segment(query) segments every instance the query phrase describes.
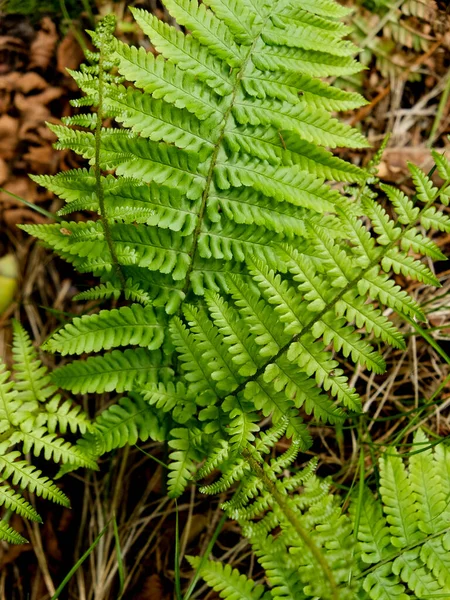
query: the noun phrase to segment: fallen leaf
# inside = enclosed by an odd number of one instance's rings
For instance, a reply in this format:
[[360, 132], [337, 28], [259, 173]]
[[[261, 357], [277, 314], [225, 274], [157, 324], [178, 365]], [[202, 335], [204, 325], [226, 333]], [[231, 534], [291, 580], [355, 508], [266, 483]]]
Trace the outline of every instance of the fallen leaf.
[[9, 111], [12, 105], [12, 100], [13, 92], [16, 88], [21, 78], [21, 74], [17, 72], [12, 72], [4, 75], [0, 75], [0, 114], [3, 114]]
[[57, 51], [57, 70], [65, 75], [67, 74], [66, 68], [74, 70], [79, 67], [84, 58], [84, 54], [83, 51], [71, 30], [62, 41], [59, 45]]
[[[17, 81], [15, 81], [15, 87], [19, 90], [25, 94], [29, 94], [32, 91], [38, 90], [42, 90], [48, 87], [48, 84], [46, 80], [36, 72], [31, 71], [20, 75]], [[10, 75], [19, 75], [17, 72]]]
[[15, 208], [13, 209], [9, 209], [4, 211], [2, 218], [6, 226], [12, 229], [17, 227], [17, 225], [26, 223], [39, 224], [43, 224], [49, 222], [45, 217], [33, 210], [28, 208]]
[[7, 180], [9, 175], [9, 171], [7, 163], [1, 157], [0, 160], [0, 186], [3, 186], [4, 184]]
[[53, 57], [58, 37], [55, 25], [49, 17], [44, 17], [41, 22], [41, 27], [31, 45], [30, 49], [31, 59], [29, 64], [29, 68], [33, 68], [37, 67], [44, 70], [48, 68]]
[[[37, 195], [37, 186], [30, 178], [14, 177], [8, 180], [7, 185], [4, 186], [8, 191], [31, 202], [35, 202]], [[23, 205], [20, 201], [9, 195], [4, 192], [0, 192], [0, 207], [10, 206], [13, 205], [22, 207]]]
[[2, 35], [0, 38], [0, 73], [7, 73], [21, 68], [25, 65], [25, 61], [28, 51], [25, 42], [19, 38], [8, 35]]
[[45, 122], [51, 120], [51, 112], [47, 105], [54, 100], [60, 98], [63, 93], [62, 88], [54, 87], [48, 87], [40, 93], [29, 97], [19, 93], [16, 94], [14, 103], [20, 114], [20, 128], [18, 134], [21, 141], [26, 140], [31, 143], [37, 144], [41, 144], [41, 134], [37, 130], [41, 127], [46, 129]]
[[393, 147], [386, 149], [383, 155], [383, 159], [378, 168], [378, 176], [382, 179], [388, 181], [398, 182], [399, 175], [409, 175], [407, 164], [411, 162], [415, 164], [427, 172], [433, 166], [434, 162], [429, 149], [423, 146], [418, 147]]
[[47, 145], [43, 146], [30, 146], [28, 151], [22, 157], [28, 162], [30, 171], [36, 174], [42, 174], [54, 172], [57, 170], [58, 156], [54, 149], [52, 149], [51, 145]]
[[5, 114], [0, 117], [0, 158], [7, 159], [13, 158], [18, 140], [19, 121], [9, 115]]

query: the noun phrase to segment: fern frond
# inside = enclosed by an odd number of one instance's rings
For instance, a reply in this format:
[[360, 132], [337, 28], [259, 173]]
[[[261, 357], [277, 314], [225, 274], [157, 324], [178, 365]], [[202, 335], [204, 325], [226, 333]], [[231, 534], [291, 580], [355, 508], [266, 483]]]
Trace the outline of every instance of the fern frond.
[[55, 462], [70, 463], [70, 464], [82, 467], [96, 468], [96, 463], [79, 452], [77, 448], [68, 442], [58, 437], [53, 433], [48, 433], [46, 427], [30, 428], [31, 422], [28, 426], [22, 425], [21, 431], [11, 437], [13, 443], [23, 442], [23, 451], [25, 454], [32, 451], [35, 456], [39, 456], [42, 454], [47, 461], [53, 460]]
[[[350, 513], [355, 522], [356, 520], [356, 512], [359, 508], [359, 525], [357, 535], [361, 551], [361, 557], [364, 562], [370, 564], [375, 564], [380, 562], [388, 556], [393, 554], [393, 548], [390, 541], [389, 529], [382, 513], [382, 508], [379, 502], [376, 501], [372, 493], [365, 487], [361, 502], [357, 502], [356, 495], [350, 507]], [[386, 577], [389, 574], [386, 569], [374, 576], [374, 583], [380, 578]], [[381, 579], [375, 585], [382, 586]]]
[[4, 519], [0, 519], [0, 539], [1, 539], [11, 544], [23, 544], [27, 543], [27, 539], [25, 538], [12, 528], [8, 524]]
[[228, 305], [218, 294], [206, 293], [205, 298], [214, 323], [222, 335], [224, 343], [229, 346], [228, 350], [232, 356], [232, 361], [239, 366], [238, 373], [244, 376], [250, 376], [254, 374], [258, 366], [256, 362], [258, 354], [257, 350], [254, 346], [249, 338], [249, 334], [239, 321], [238, 316], [232, 307]]
[[127, 444], [134, 445], [139, 441], [146, 441], [150, 438], [155, 441], [163, 441], [166, 437], [166, 427], [161, 421], [159, 414], [144, 401], [140, 395], [132, 394], [122, 397], [117, 404], [113, 404], [99, 414], [94, 421], [92, 433], [87, 438], [95, 449], [95, 454], [99, 456], [113, 449], [122, 447]]
[[227, 69], [220, 59], [210, 54], [207, 47], [203, 46], [199, 41], [190, 36], [185, 36], [181, 31], [170, 25], [164, 23], [146, 11], [139, 9], [132, 9], [133, 15], [145, 34], [149, 36], [158, 52], [165, 58], [176, 65], [183, 71], [187, 71], [192, 75], [205, 83], [219, 94], [225, 96], [233, 91], [232, 80]]
[[379, 600], [406, 600], [410, 597], [405, 592], [405, 587], [401, 582], [399, 578], [392, 573], [392, 565], [388, 563], [376, 569], [372, 572], [368, 574], [364, 581], [363, 588], [368, 594], [370, 599]]
[[409, 460], [409, 473], [411, 486], [415, 496], [418, 522], [418, 526], [421, 531], [427, 534], [432, 534], [440, 531], [445, 528], [446, 524], [446, 518], [445, 520], [448, 499], [445, 496], [445, 492], [440, 486], [440, 480], [437, 463], [433, 456], [433, 452], [429, 446], [429, 442], [424, 433], [419, 429], [414, 436], [413, 444], [414, 451]]
[[195, 77], [184, 71], [177, 69], [173, 63], [165, 61], [162, 56], [156, 57], [142, 48], [131, 47], [118, 41], [115, 50], [120, 60], [120, 72], [137, 86], [156, 99], [161, 99], [165, 102], [181, 109], [185, 109], [202, 121], [213, 116], [214, 120], [220, 119], [221, 113], [217, 102], [214, 98], [212, 90], [206, 89], [197, 81]]
[[380, 493], [382, 498], [387, 521], [388, 521], [391, 535], [391, 542], [394, 547], [401, 548], [414, 544], [422, 537], [418, 529], [415, 499], [410, 493], [406, 469], [401, 458], [395, 449], [391, 449], [389, 455], [380, 459]]
[[80, 318], [76, 318], [71, 322], [55, 333], [44, 344], [43, 349], [53, 352], [58, 352], [63, 355], [89, 353], [121, 346], [135, 345], [148, 348], [150, 350], [156, 350], [162, 345], [164, 338], [164, 326], [161, 322], [161, 316], [159, 320], [152, 307], [143, 307], [137, 303], [109, 311], [102, 311], [95, 315], [86, 315]]
[[[224, 567], [220, 562], [210, 561], [206, 561], [200, 570], [200, 574], [211, 587], [216, 591], [220, 593], [220, 597], [230, 600], [267, 600], [272, 597], [266, 589], [261, 585], [256, 585], [254, 581], [239, 573], [238, 569], [234, 569], [227, 563]], [[200, 558], [189, 557], [189, 561], [194, 568], [198, 567], [200, 562]]]
[[40, 422], [44, 423], [50, 433], [55, 433], [58, 429], [60, 433], [64, 434], [69, 430], [73, 433], [79, 432], [83, 434], [91, 428], [91, 423], [87, 414], [82, 410], [81, 406], [75, 404], [69, 399], [63, 400], [58, 393], [51, 400], [47, 401], [45, 408], [45, 412], [40, 412], [38, 418]]
[[11, 478], [12, 485], [20, 485], [21, 488], [27, 489], [31, 492], [64, 506], [70, 506], [69, 500], [61, 490], [52, 482], [47, 477], [43, 476], [41, 471], [29, 464], [24, 460], [16, 460], [22, 455], [17, 451], [12, 451], [5, 454], [5, 442], [0, 449], [0, 470], [4, 479]]
[[195, 460], [198, 456], [194, 445], [192, 432], [187, 429], [176, 428], [170, 432], [171, 438], [168, 443], [172, 450], [169, 455], [170, 461], [169, 465], [168, 488], [170, 497], [175, 498], [181, 495], [186, 487], [187, 483], [193, 476], [196, 466]]
[[90, 357], [85, 361], [75, 361], [56, 370], [53, 375], [53, 380], [58, 386], [76, 393], [98, 393], [115, 390], [119, 392], [128, 391], [160, 381], [164, 381], [173, 373], [169, 367], [164, 366], [160, 352], [140, 348], [135, 350], [128, 349], [123, 352], [116, 350], [97, 357]]
[[37, 401], [44, 402], [54, 394], [56, 390], [55, 386], [50, 385], [51, 378], [46, 369], [38, 358], [36, 353], [32, 346], [29, 336], [23, 328], [17, 321], [13, 321], [13, 330], [14, 334], [13, 345], [14, 371], [15, 379], [15, 387], [18, 392], [17, 397], [21, 403]]
[[7, 484], [2, 484], [0, 487], [0, 504], [6, 508], [11, 510], [27, 519], [41, 523], [42, 523], [42, 519], [37, 512], [34, 507], [17, 492]]
[[[18, 376], [23, 395], [12, 398], [7, 376], [0, 374], [0, 429], [6, 440], [0, 451], [0, 467], [13, 484], [54, 496], [58, 493], [11, 448], [13, 441], [67, 463], [61, 471], [89, 464], [104, 452], [141, 439], [167, 440], [170, 451], [168, 485], [171, 498], [180, 496], [194, 478], [198, 462], [206, 460], [198, 476], [218, 472], [218, 478], [202, 488], [205, 493], [220, 493], [239, 481], [243, 485], [225, 508], [239, 520], [269, 576], [270, 593], [222, 566], [209, 565], [205, 575], [224, 598], [318, 598], [322, 600], [422, 596], [448, 585], [446, 546], [439, 529], [448, 517], [442, 496], [430, 492], [439, 482], [450, 489], [443, 453], [412, 457], [408, 469], [394, 449], [381, 460], [381, 502], [368, 495], [356, 536], [336, 494], [313, 473], [314, 465], [285, 477], [299, 451], [312, 446], [305, 415], [330, 423], [341, 422], [349, 411], [360, 412], [361, 400], [348, 379], [348, 362], [382, 373], [386, 364], [374, 346], [379, 340], [404, 349], [404, 338], [387, 316], [392, 312], [423, 320], [423, 311], [401, 287], [398, 274], [432, 285], [440, 284], [430, 265], [443, 255], [426, 231], [450, 228], [447, 216], [435, 204], [447, 201], [450, 167], [442, 156], [435, 159], [445, 182], [440, 189], [420, 169], [410, 167], [418, 203], [388, 187], [382, 188], [394, 210], [385, 209], [370, 186], [377, 184], [374, 162], [364, 170], [333, 155], [327, 148], [368, 146], [360, 132], [332, 116], [332, 112], [362, 105], [362, 100], [319, 79], [352, 74], [361, 69], [339, 18], [347, 11], [333, 0], [241, 0], [165, 0], [164, 4], [177, 23], [172, 25], [141, 9], [131, 10], [149, 40], [151, 53], [113, 41], [111, 16], [92, 35], [99, 54], [91, 53], [92, 63], [72, 75], [87, 97], [76, 104], [95, 107], [97, 117], [79, 116], [65, 125], [51, 125], [59, 148], [71, 149], [90, 162], [90, 168], [35, 180], [67, 201], [60, 214], [83, 210], [94, 213], [93, 220], [22, 226], [82, 272], [92, 272], [101, 283], [78, 297], [133, 301], [130, 305], [76, 318], [50, 337], [46, 348], [61, 354], [103, 352], [58, 368], [52, 382], [76, 393], [129, 392], [128, 396], [106, 408], [75, 446], [69, 446], [55, 432], [63, 430], [73, 409], [65, 406], [23, 341]], [[282, 434], [290, 443], [285, 453], [278, 456], [276, 444]], [[48, 403], [50, 408], [45, 416], [27, 414]], [[15, 421], [13, 414], [21, 400], [29, 404]], [[337, 188], [330, 181], [357, 184]], [[111, 128], [106, 116], [121, 125]]]
[[[74, 434], [78, 431], [85, 433], [91, 426], [87, 415], [69, 399], [62, 400], [57, 388], [50, 383], [51, 379], [46, 368], [38, 358], [27, 333], [19, 323], [13, 321], [13, 371], [15, 378], [10, 380], [10, 374], [0, 360], [0, 428], [1, 432], [0, 455], [0, 505], [6, 509], [33, 521], [42, 522], [35, 508], [21, 494], [27, 491], [65, 506], [69, 506], [69, 499], [55, 484], [38, 469], [25, 459], [25, 455], [32, 453], [35, 457], [41, 456], [48, 462], [63, 462], [75, 467], [88, 466], [96, 469], [96, 463], [90, 458], [85, 456], [78, 448], [58, 435], [70, 429]], [[25, 543], [25, 539], [7, 525], [6, 521], [1, 520], [0, 531], [0, 538], [11, 543]]]

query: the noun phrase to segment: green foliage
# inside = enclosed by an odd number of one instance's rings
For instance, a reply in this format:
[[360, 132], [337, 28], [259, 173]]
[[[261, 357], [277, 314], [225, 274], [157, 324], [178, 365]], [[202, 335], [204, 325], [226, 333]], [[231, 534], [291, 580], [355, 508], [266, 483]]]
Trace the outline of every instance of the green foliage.
[[[443, 183], [437, 188], [426, 174], [410, 165], [415, 194], [412, 200], [385, 185], [379, 199], [375, 174], [381, 150], [365, 170], [335, 157], [327, 148], [367, 146], [361, 133], [339, 122], [331, 113], [364, 104], [364, 99], [326, 84], [319, 78], [357, 72], [360, 67], [352, 56], [355, 49], [345, 38], [349, 30], [337, 21], [346, 11], [332, 0], [257, 1], [253, 0], [166, 0], [165, 5], [180, 27], [170, 25], [141, 9], [132, 12], [159, 55], [113, 40], [113, 17], [106, 18], [92, 35], [97, 51], [74, 77], [86, 96], [75, 104], [97, 108], [89, 115], [52, 128], [58, 137], [57, 148], [70, 148], [88, 160], [91, 167], [33, 179], [67, 201], [60, 214], [83, 210], [94, 214], [92, 220], [21, 226], [80, 270], [100, 277], [99, 285], [78, 295], [82, 299], [114, 298], [120, 307], [73, 319], [48, 338], [45, 349], [63, 354], [96, 353], [67, 363], [52, 374], [52, 382], [75, 393], [128, 392], [98, 415], [91, 430], [79, 440], [73, 451], [92, 460], [105, 452], [139, 440], [166, 440], [169, 448], [168, 494], [177, 498], [193, 480], [219, 472], [216, 480], [203, 486], [204, 493], [220, 493], [239, 481], [240, 487], [225, 509], [240, 522], [272, 584], [269, 592], [228, 568], [209, 564], [202, 568], [206, 579], [224, 598], [383, 598], [383, 588], [402, 598], [402, 577], [412, 590], [432, 590], [434, 573], [442, 580], [440, 553], [429, 547], [424, 577], [415, 547], [437, 518], [443, 499], [432, 499], [420, 489], [419, 472], [426, 464], [412, 460], [409, 475], [398, 456], [381, 463], [381, 492], [388, 523], [372, 530], [372, 516], [381, 514], [376, 500], [367, 500], [368, 522], [360, 518], [364, 547], [360, 553], [351, 519], [342, 514], [339, 497], [328, 492], [331, 484], [314, 476], [315, 462], [288, 477], [279, 477], [312, 442], [307, 424], [313, 419], [335, 424], [360, 413], [362, 402], [349, 380], [346, 362], [379, 374], [385, 370], [381, 344], [405, 349], [404, 339], [389, 314], [426, 320], [421, 308], [399, 283], [408, 279], [439, 286], [430, 261], [444, 258], [431, 236], [431, 230], [450, 231], [449, 221], [439, 202], [448, 203], [450, 164], [444, 156], [434, 155]], [[284, 454], [266, 463], [263, 458], [283, 435], [290, 445]], [[390, 546], [405, 551], [390, 572], [383, 561]], [[363, 556], [383, 564], [366, 575]], [[68, 459], [61, 472], [78, 466]], [[347, 183], [339, 191], [329, 180]], [[103, 126], [106, 116], [120, 125]], [[64, 452], [60, 444], [52, 455]]]
[[[450, 575], [448, 481], [450, 458], [448, 447], [442, 443], [434, 447], [420, 430], [415, 434], [407, 468], [400, 454], [391, 447], [380, 460], [380, 498], [376, 498], [367, 487], [361, 499], [356, 492], [351, 502], [349, 515], [343, 514], [339, 496], [330, 492], [330, 483], [314, 475], [316, 464], [314, 460], [302, 471], [292, 472], [290, 477], [280, 475], [295, 459], [296, 453], [291, 450], [264, 463], [263, 458], [284, 431], [282, 427], [262, 434], [256, 443], [257, 451], [253, 450], [242, 463], [239, 478], [242, 482], [240, 488], [224, 506], [229, 516], [239, 522], [265, 572], [270, 589], [259, 586], [229, 566], [212, 561], [206, 562], [200, 569], [200, 576], [224, 598], [282, 598], [296, 600], [300, 598], [390, 600], [449, 595]], [[204, 487], [205, 492], [216, 493], [217, 484]], [[200, 566], [200, 558], [189, 560], [194, 567]]]
[[380, 499], [376, 500], [368, 490], [365, 494], [359, 529], [357, 535], [361, 550], [362, 563], [375, 566], [367, 570], [367, 576], [364, 581], [364, 589], [372, 600], [410, 597], [406, 592], [414, 593], [414, 597], [423, 598], [438, 594], [444, 596], [450, 593], [450, 550], [448, 533], [449, 511], [447, 492], [448, 487], [447, 476], [450, 460], [448, 447], [442, 443], [434, 447], [419, 429], [414, 437], [414, 443], [411, 448], [408, 468], [395, 449], [390, 449], [380, 461]]
[[[260, 585], [256, 586], [253, 581], [237, 571], [237, 569], [232, 569], [230, 565], [223, 565], [219, 562], [209, 561], [201, 568], [200, 574], [210, 586], [216, 591], [220, 592], [220, 597], [232, 600], [261, 600], [271, 598], [268, 594], [264, 594], [264, 587]], [[199, 558], [190, 557], [189, 561], [193, 567], [199, 567]]]
[[[19, 14], [33, 17], [48, 13], [61, 13], [61, 4], [59, 0], [6, 0], [0, 4], [0, 8], [8, 14]], [[65, 0], [66, 9], [71, 14], [77, 17], [80, 11], [80, 2], [76, 0]], [[85, 7], [91, 4], [90, 0], [84, 0], [84, 5]]]
[[[25, 490], [68, 507], [70, 501], [60, 489], [38, 469], [26, 460], [24, 455], [31, 454], [37, 457], [41, 455], [48, 461], [69, 465], [73, 468], [82, 467], [96, 468], [95, 462], [77, 447], [64, 440], [60, 434], [68, 431], [86, 433], [90, 428], [90, 422], [79, 406], [74, 404], [69, 399], [63, 400], [56, 387], [52, 385], [46, 368], [38, 358], [27, 333], [18, 323], [14, 321], [13, 350], [14, 362], [12, 376], [0, 359], [0, 470], [1, 474], [0, 497], [0, 505], [28, 519], [40, 522], [40, 518], [34, 507], [25, 498], [22, 494]], [[21, 543], [25, 541], [21, 535], [10, 528], [5, 520], [0, 520], [0, 538], [11, 543]]]
[[[338, 22], [343, 8], [331, 1], [270, 3], [168, 0], [167, 8], [189, 34], [138, 8], [132, 12], [159, 55], [113, 40], [114, 18], [107, 17], [92, 35], [98, 53], [90, 53], [91, 64], [72, 74], [86, 96], [82, 103], [98, 109], [63, 126], [51, 126], [59, 139], [57, 146], [74, 150], [89, 160], [91, 167], [33, 179], [67, 201], [60, 214], [86, 210], [98, 215], [96, 220], [21, 226], [83, 272], [93, 271], [101, 284], [78, 295], [82, 299], [115, 298], [129, 304], [69, 321], [48, 339], [44, 349], [62, 354], [97, 354], [72, 361], [53, 372], [52, 382], [75, 393], [127, 392], [129, 396], [104, 416], [116, 433], [110, 433], [99, 415], [95, 434], [87, 443], [93, 456], [141, 437], [168, 438], [171, 449], [170, 495], [180, 495], [195, 471], [195, 464], [224, 441], [230, 444], [230, 461], [255, 440], [262, 416], [271, 418], [274, 425], [286, 422], [286, 436], [305, 450], [312, 444], [304, 418], [334, 423], [362, 410], [359, 395], [350, 385], [343, 364], [346, 360], [379, 374], [386, 369], [378, 343], [404, 348], [404, 339], [384, 310], [425, 320], [418, 303], [393, 280], [398, 275], [435, 286], [440, 283], [421, 256], [439, 260], [444, 256], [428, 235], [429, 229], [450, 230], [448, 217], [440, 210], [439, 199], [446, 203], [450, 166], [445, 156], [433, 154], [444, 183], [439, 189], [416, 166], [409, 166], [418, 198], [413, 201], [394, 188], [381, 186], [393, 210], [386, 210], [373, 188], [380, 151], [365, 171], [332, 155], [325, 147], [367, 145], [360, 133], [336, 120], [330, 113], [365, 103], [362, 98], [325, 84], [319, 77], [358, 71], [351, 44], [343, 39], [349, 30]], [[143, 401], [148, 402], [149, 427], [130, 421]], [[325, 182], [332, 179], [350, 183], [342, 193]], [[120, 124], [120, 128], [101, 126], [106, 115]], [[123, 86], [124, 77], [135, 86]]]

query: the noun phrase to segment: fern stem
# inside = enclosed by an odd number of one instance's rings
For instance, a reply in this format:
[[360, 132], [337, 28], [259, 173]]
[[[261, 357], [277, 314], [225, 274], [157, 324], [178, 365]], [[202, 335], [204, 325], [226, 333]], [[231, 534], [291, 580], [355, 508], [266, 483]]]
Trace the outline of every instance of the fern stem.
[[98, 82], [98, 96], [97, 119], [95, 133], [95, 157], [94, 170], [96, 186], [96, 192], [98, 197], [100, 217], [103, 226], [105, 238], [111, 257], [112, 263], [123, 289], [125, 288], [125, 279], [116, 254], [114, 244], [112, 238], [110, 226], [106, 214], [104, 192], [101, 179], [100, 157], [101, 143], [101, 136], [103, 117], [104, 72], [104, 46], [103, 43], [99, 49], [99, 60], [98, 65], [99, 69]]
[[338, 587], [332, 571], [322, 552], [300, 522], [298, 517], [294, 510], [290, 507], [285, 498], [274, 483], [267, 475], [264, 470], [248, 449], [243, 449], [242, 453], [243, 457], [248, 463], [254, 474], [260, 479], [267, 490], [273, 497], [286, 518], [310, 552], [323, 571], [330, 584], [331, 592], [333, 600], [339, 600], [340, 597]]

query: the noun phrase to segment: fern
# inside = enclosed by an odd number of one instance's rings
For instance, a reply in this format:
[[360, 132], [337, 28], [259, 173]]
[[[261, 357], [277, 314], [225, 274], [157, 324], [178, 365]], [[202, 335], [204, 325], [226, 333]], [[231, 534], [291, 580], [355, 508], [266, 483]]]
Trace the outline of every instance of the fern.
[[[376, 563], [382, 558], [383, 566], [371, 571], [364, 585], [371, 599], [388, 598], [394, 587], [398, 598], [409, 597], [405, 593], [407, 588], [419, 598], [438, 593], [445, 595], [450, 593], [450, 564], [448, 550], [448, 503], [444, 500], [445, 489], [441, 481], [442, 474], [448, 470], [448, 450], [445, 445], [432, 449], [426, 436], [419, 430], [415, 435], [408, 470], [398, 454], [392, 449], [380, 461], [381, 484], [380, 489], [381, 501], [376, 502], [368, 491], [367, 498], [377, 515], [376, 531], [365, 515], [362, 520], [363, 527], [357, 533], [363, 548], [378, 546], [377, 561], [373, 555], [362, 554], [362, 561]], [[385, 514], [385, 519], [379, 513], [381, 506]]]
[[[38, 357], [25, 330], [18, 323], [13, 322], [13, 373], [8, 372], [4, 363], [0, 360], [0, 426], [1, 430], [0, 451], [0, 471], [1, 475], [0, 496], [0, 504], [5, 508], [33, 521], [41, 522], [41, 518], [34, 507], [22, 494], [26, 490], [65, 506], [69, 506], [69, 501], [65, 494], [47, 477], [38, 469], [26, 460], [23, 456], [29, 453], [37, 457], [41, 455], [48, 461], [61, 462], [74, 468], [82, 466], [96, 468], [96, 464], [90, 456], [84, 453], [77, 447], [64, 440], [59, 434], [67, 431], [68, 427], [74, 432], [86, 433], [91, 427], [88, 417], [70, 400], [63, 400], [56, 387], [50, 384], [50, 377]], [[11, 543], [22, 543], [26, 540], [8, 525], [4, 518], [0, 523], [0, 538]]]
[[[401, 598], [403, 578], [418, 596], [442, 580], [442, 552], [432, 544], [423, 552], [428, 565], [422, 569], [419, 544], [443, 503], [422, 494], [419, 500], [409, 491], [410, 479], [399, 456], [383, 462], [381, 492], [388, 519], [380, 529], [361, 519], [364, 548], [360, 554], [383, 565], [364, 574], [351, 519], [342, 514], [338, 496], [329, 493], [330, 483], [313, 476], [314, 464], [290, 477], [279, 477], [312, 442], [308, 426], [311, 417], [331, 424], [359, 414], [363, 403], [348, 379], [347, 362], [379, 374], [385, 370], [380, 343], [405, 349], [403, 336], [386, 314], [426, 319], [416, 300], [400, 287], [398, 275], [438, 287], [439, 281], [429, 265], [443, 257], [429, 230], [450, 230], [439, 201], [447, 204], [450, 164], [444, 156], [434, 155], [443, 184], [437, 188], [426, 174], [410, 165], [415, 191], [413, 200], [388, 187], [381, 188], [387, 197], [378, 198], [376, 172], [381, 150], [364, 170], [335, 157], [327, 148], [367, 146], [362, 134], [337, 120], [331, 113], [364, 104], [363, 99], [322, 82], [324, 76], [356, 73], [360, 68], [352, 56], [355, 48], [344, 39], [349, 31], [337, 21], [346, 11], [332, 0], [308, 1], [166, 0], [165, 5], [180, 27], [170, 25], [141, 9], [132, 12], [159, 56], [114, 40], [114, 19], [108, 16], [91, 36], [98, 51], [74, 78], [87, 97], [75, 104], [95, 107], [95, 116], [51, 127], [58, 137], [57, 148], [70, 148], [89, 161], [90, 167], [33, 179], [67, 201], [60, 214], [86, 210], [93, 220], [22, 226], [79, 270], [100, 277], [99, 285], [78, 295], [82, 299], [114, 298], [120, 307], [75, 319], [53, 333], [44, 348], [62, 354], [97, 353], [64, 364], [39, 389], [44, 397], [53, 383], [75, 393], [128, 393], [97, 416], [92, 428], [73, 450], [91, 461], [105, 452], [142, 439], [166, 440], [170, 451], [168, 486], [170, 497], [178, 497], [195, 478], [219, 471], [218, 478], [201, 489], [206, 493], [220, 493], [240, 481], [239, 491], [226, 507], [230, 515], [240, 521], [271, 581], [270, 593], [227, 568], [207, 565], [204, 575], [224, 597], [349, 598], [377, 597], [386, 588]], [[263, 457], [284, 434], [290, 445], [285, 454], [265, 464]], [[419, 471], [425, 465], [411, 462], [411, 477], [419, 495]], [[391, 547], [403, 551], [388, 570], [385, 563]], [[368, 515], [381, 513], [373, 501], [368, 501]], [[117, 121], [118, 127], [103, 126], [106, 117]], [[62, 472], [79, 466], [67, 459]], [[329, 180], [348, 183], [339, 191]], [[52, 455], [65, 450], [60, 442]]]
[[[448, 502], [442, 502], [445, 488], [438, 480], [450, 467], [448, 448], [443, 444], [431, 448], [429, 441], [420, 430], [415, 435], [408, 469], [395, 449], [390, 449], [380, 460], [381, 487], [379, 500], [366, 487], [361, 498], [355, 495], [348, 515], [342, 513], [339, 496], [330, 492], [328, 481], [319, 479], [314, 473], [317, 461], [312, 461], [304, 470], [279, 479], [279, 473], [292, 463], [297, 453], [289, 451], [264, 463], [262, 453], [267, 453], [282, 433], [282, 429], [262, 434], [256, 445], [260, 450], [247, 453], [241, 468], [242, 487], [223, 507], [230, 517], [238, 520], [265, 572], [269, 587], [258, 586], [237, 571], [213, 561], [200, 563], [200, 558], [190, 559], [192, 565], [200, 569], [200, 576], [224, 598], [365, 598], [375, 600], [405, 600], [410, 597], [425, 598], [433, 594], [448, 595], [450, 570], [448, 538]], [[218, 487], [213, 484], [203, 488], [206, 493], [215, 493]]]
[[[230, 567], [230, 565], [221, 565], [220, 563], [209, 561], [200, 570], [201, 575], [210, 586], [216, 591], [220, 592], [220, 597], [232, 600], [259, 600], [271, 598], [269, 594], [264, 592], [263, 586], [255, 586], [254, 582]], [[190, 564], [195, 567], [199, 565], [199, 559], [190, 557]]]
[[[125, 298], [129, 305], [77, 318], [54, 333], [44, 345], [47, 350], [64, 354], [98, 353], [69, 363], [54, 372], [52, 382], [75, 393], [127, 392], [140, 394], [172, 432], [174, 495], [180, 493], [193, 473], [193, 457], [201, 458], [224, 440], [230, 442], [233, 456], [255, 440], [261, 416], [270, 417], [275, 425], [287, 419], [286, 435], [305, 449], [311, 442], [304, 420], [308, 414], [333, 423], [361, 410], [360, 397], [350, 385], [341, 361], [349, 360], [379, 374], [386, 368], [376, 344], [380, 341], [402, 349], [405, 341], [383, 309], [424, 320], [420, 306], [393, 279], [398, 274], [432, 285], [440, 283], [420, 255], [439, 260], [444, 256], [426, 233], [429, 229], [449, 230], [449, 220], [439, 208], [450, 182], [450, 165], [444, 156], [433, 154], [444, 185], [439, 189], [416, 167], [410, 165], [417, 203], [388, 185], [381, 188], [393, 206], [391, 217], [371, 186], [377, 183], [374, 164], [364, 171], [333, 156], [324, 146], [364, 146], [362, 135], [333, 118], [330, 111], [364, 103], [361, 98], [324, 84], [317, 76], [356, 71], [352, 45], [342, 39], [349, 31], [336, 20], [343, 12], [334, 2], [241, 3], [170, 0], [166, 6], [189, 35], [140, 9], [133, 9], [135, 18], [158, 52], [158, 56], [113, 40], [114, 19], [107, 17], [92, 36], [98, 52], [74, 77], [96, 109], [92, 132], [59, 125], [51, 127], [59, 138], [58, 147], [69, 147], [89, 160], [92, 167], [34, 179], [67, 201], [62, 213], [84, 209], [98, 214], [95, 221], [22, 226], [83, 272], [93, 271], [102, 281], [79, 298]], [[330, 178], [351, 183], [343, 194], [324, 182]], [[102, 127], [105, 115], [114, 118], [122, 128]], [[126, 442], [128, 427], [114, 439], [119, 446]], [[200, 431], [193, 448], [188, 440], [193, 431]], [[113, 447], [109, 438], [98, 445], [105, 450]], [[134, 87], [123, 85], [122, 78], [132, 80]], [[101, 169], [114, 170], [114, 175], [102, 175]], [[248, 16], [244, 26], [240, 12]]]

